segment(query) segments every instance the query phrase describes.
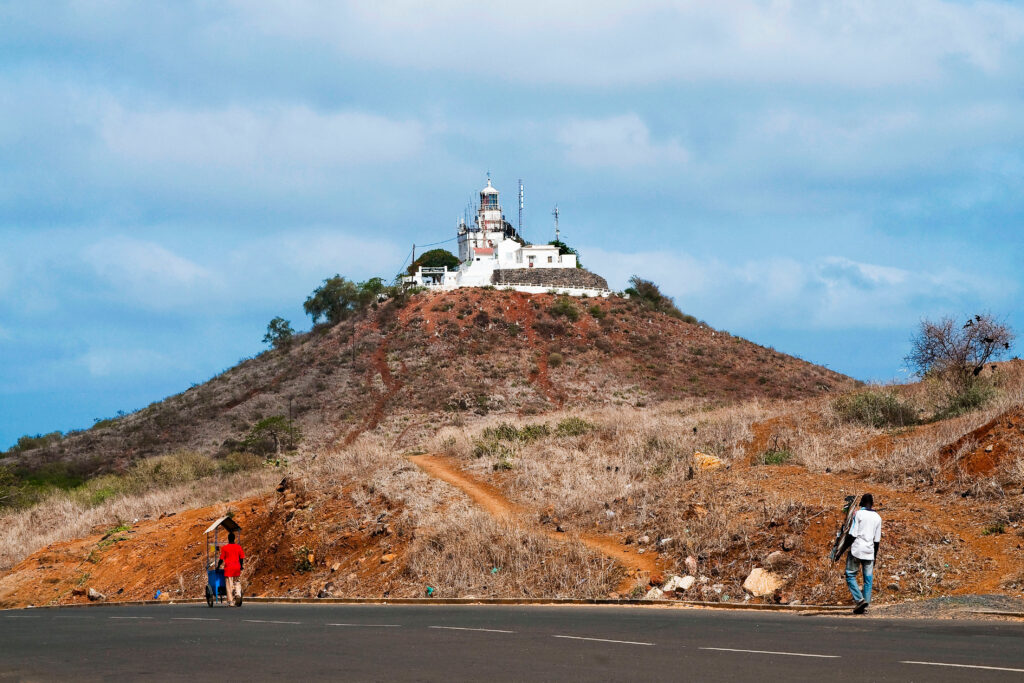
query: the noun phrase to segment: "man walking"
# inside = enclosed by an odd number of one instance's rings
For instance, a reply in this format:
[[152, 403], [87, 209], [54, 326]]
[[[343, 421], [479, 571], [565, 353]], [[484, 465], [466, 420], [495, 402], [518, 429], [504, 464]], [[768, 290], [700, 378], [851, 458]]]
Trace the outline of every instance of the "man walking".
[[[861, 509], [857, 511], [847, 537], [846, 542], [849, 548], [845, 572], [848, 587], [856, 604], [853, 613], [862, 615], [870, 604], [872, 587], [874, 562], [877, 556], [881, 534], [881, 518], [873, 509], [873, 496], [869, 492], [862, 496], [860, 503]], [[858, 587], [857, 572], [863, 573], [863, 591]]]
[[223, 563], [224, 574], [226, 582], [227, 598], [237, 606], [242, 606], [242, 590], [240, 574], [244, 564], [245, 555], [241, 546], [235, 543], [235, 534], [231, 531], [228, 535], [228, 543], [221, 547], [220, 559]]

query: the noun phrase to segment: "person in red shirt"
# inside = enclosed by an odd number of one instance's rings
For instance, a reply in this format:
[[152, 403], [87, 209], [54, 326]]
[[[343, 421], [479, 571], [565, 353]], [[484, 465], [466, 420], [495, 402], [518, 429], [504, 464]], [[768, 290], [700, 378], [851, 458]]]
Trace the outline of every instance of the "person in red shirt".
[[245, 555], [241, 546], [235, 543], [235, 536], [233, 532], [228, 534], [228, 543], [221, 547], [220, 558], [223, 564], [224, 574], [226, 581], [226, 588], [229, 600], [233, 600], [236, 607], [242, 604], [242, 590], [240, 574], [244, 564]]

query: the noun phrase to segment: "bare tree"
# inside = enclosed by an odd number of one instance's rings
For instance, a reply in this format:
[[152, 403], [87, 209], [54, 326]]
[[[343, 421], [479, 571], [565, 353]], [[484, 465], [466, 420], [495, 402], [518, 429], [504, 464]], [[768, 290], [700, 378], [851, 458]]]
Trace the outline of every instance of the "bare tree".
[[919, 331], [912, 339], [912, 350], [906, 358], [909, 367], [921, 377], [936, 376], [947, 380], [958, 394], [970, 389], [987, 363], [1000, 359], [1009, 351], [1015, 339], [1013, 329], [990, 314], [974, 315], [963, 325], [948, 316], [937, 321], [922, 320]]

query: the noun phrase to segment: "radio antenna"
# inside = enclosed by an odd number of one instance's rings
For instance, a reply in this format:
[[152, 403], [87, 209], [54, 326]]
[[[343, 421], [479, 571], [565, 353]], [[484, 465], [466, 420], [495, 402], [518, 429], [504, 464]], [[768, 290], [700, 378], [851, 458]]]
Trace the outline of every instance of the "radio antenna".
[[559, 209], [556, 203], [552, 213], [554, 217], [556, 242], [560, 241], [559, 234]]
[[519, 207], [518, 230], [519, 236], [522, 237], [522, 220], [524, 205], [524, 188], [523, 184], [522, 179], [519, 179]]

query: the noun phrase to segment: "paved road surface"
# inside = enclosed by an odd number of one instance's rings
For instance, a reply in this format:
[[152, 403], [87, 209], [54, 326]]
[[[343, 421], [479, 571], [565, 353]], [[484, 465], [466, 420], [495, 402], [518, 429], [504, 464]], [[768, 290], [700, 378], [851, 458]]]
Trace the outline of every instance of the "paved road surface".
[[604, 607], [297, 605], [248, 604], [241, 609], [198, 605], [0, 611], [0, 680], [58, 680], [135, 679], [243, 682], [276, 679], [486, 681], [652, 680], [845, 681], [1024, 681], [1024, 624], [999, 622], [921, 621], [702, 610]]

